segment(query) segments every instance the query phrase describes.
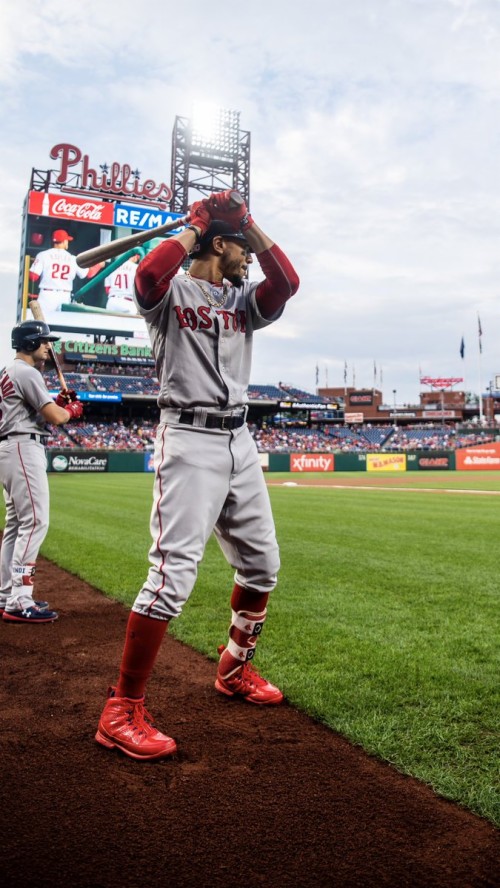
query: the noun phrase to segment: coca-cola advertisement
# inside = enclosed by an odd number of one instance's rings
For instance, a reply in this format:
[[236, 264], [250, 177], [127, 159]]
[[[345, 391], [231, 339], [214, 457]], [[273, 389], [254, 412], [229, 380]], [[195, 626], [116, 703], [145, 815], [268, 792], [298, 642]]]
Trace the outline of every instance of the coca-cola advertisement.
[[74, 221], [81, 221], [98, 224], [113, 225], [114, 203], [95, 199], [86, 199], [79, 197], [36, 191], [30, 191], [28, 198], [28, 214]]

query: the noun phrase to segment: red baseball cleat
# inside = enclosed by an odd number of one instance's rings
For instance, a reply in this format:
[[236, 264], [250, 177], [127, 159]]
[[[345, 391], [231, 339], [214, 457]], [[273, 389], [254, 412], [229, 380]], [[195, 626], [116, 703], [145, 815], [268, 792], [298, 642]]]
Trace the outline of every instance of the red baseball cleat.
[[116, 747], [126, 755], [137, 760], [154, 760], [163, 758], [174, 754], [177, 749], [175, 741], [157, 730], [153, 725], [151, 716], [144, 707], [144, 698], [135, 700], [124, 697], [114, 697], [114, 689], [110, 689], [108, 698], [100, 719], [95, 739], [100, 744], [107, 748], [111, 749]]
[[[247, 662], [237, 667], [235, 671], [224, 677], [218, 671], [215, 686], [217, 691], [228, 696], [238, 695], [248, 702], [262, 705], [279, 704], [283, 699], [283, 693], [276, 687], [266, 680]], [[224, 648], [219, 648], [219, 653], [223, 652]]]

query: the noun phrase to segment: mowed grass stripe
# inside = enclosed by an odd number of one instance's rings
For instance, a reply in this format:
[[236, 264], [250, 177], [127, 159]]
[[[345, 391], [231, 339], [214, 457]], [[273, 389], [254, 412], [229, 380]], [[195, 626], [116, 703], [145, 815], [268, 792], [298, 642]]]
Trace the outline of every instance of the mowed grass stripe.
[[[282, 556], [279, 584], [269, 604], [269, 619], [259, 646], [258, 667], [281, 686], [290, 701], [374, 754], [433, 786], [435, 790], [500, 824], [499, 751], [500, 736], [498, 679], [500, 630], [497, 555], [500, 506], [496, 497], [382, 490], [372, 491], [280, 486], [270, 489]], [[152, 485], [151, 475], [51, 476], [51, 527], [42, 554], [128, 605], [132, 602], [146, 574]], [[227, 632], [232, 574], [214, 540], [209, 542], [196, 587], [182, 617], [171, 626], [175, 635], [212, 658]], [[469, 473], [477, 485], [479, 475], [488, 475], [496, 484], [496, 473]], [[447, 485], [454, 474], [441, 473], [440, 481]]]

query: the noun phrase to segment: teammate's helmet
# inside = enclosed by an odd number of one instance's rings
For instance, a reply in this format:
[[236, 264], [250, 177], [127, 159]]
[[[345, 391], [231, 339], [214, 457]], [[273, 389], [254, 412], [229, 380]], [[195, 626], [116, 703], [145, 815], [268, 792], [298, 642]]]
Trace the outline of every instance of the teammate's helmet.
[[11, 340], [12, 346], [16, 351], [33, 352], [37, 350], [43, 341], [47, 341], [52, 342], [59, 341], [60, 337], [52, 335], [49, 327], [45, 322], [34, 320], [19, 323], [13, 329], [11, 335]]

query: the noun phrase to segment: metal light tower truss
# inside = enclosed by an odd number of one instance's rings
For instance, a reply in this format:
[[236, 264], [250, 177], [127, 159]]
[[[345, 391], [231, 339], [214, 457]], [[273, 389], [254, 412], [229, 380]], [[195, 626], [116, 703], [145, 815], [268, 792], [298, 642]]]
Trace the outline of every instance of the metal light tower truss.
[[211, 118], [199, 119], [176, 116], [172, 137], [171, 187], [173, 194], [170, 209], [174, 212], [186, 213], [189, 205], [194, 201], [212, 192], [230, 189], [238, 190], [244, 198], [248, 207], [250, 203], [250, 133], [239, 129], [239, 112], [219, 108], [211, 112]]

